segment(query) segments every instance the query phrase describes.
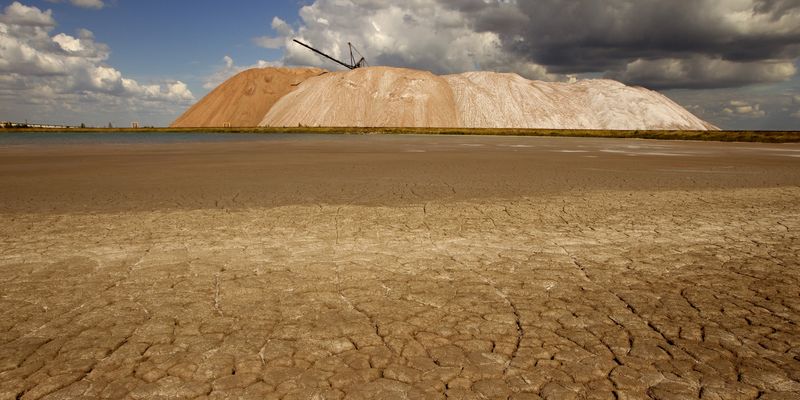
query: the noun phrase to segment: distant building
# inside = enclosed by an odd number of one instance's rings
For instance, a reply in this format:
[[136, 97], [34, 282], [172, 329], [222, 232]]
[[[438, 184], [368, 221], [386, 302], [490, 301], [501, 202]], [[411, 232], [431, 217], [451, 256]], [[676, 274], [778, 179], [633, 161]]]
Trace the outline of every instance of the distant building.
[[43, 124], [23, 122], [0, 121], [0, 127], [7, 128], [26, 128], [49, 129], [62, 129], [73, 128], [65, 125]]
[[223, 128], [231, 128], [231, 126], [232, 126], [230, 122], [224, 122], [223, 124]]
[[139, 129], [140, 127], [140, 123], [138, 122], [132, 122], [131, 124], [131, 128], [134, 129]]

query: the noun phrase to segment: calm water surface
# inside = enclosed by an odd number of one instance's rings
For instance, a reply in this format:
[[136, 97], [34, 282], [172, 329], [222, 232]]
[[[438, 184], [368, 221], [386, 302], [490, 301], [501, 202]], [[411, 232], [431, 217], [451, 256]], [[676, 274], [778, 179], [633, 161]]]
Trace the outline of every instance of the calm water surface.
[[329, 140], [337, 137], [341, 138], [348, 135], [296, 134], [250, 134], [228, 133], [84, 133], [62, 132], [25, 132], [23, 133], [0, 133], [0, 146], [56, 145], [115, 144], [153, 144], [176, 143], [221, 142], [260, 141], [295, 140], [307, 140], [324, 138]]

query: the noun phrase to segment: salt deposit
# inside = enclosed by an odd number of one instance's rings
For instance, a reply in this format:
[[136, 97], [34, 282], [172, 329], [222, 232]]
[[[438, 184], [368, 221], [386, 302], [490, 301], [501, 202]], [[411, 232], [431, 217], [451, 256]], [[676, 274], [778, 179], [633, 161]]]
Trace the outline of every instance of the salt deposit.
[[351, 71], [330, 73], [309, 79], [296, 90], [278, 101], [261, 121], [261, 126], [340, 126], [371, 127], [450, 127], [459, 126], [453, 93], [446, 80], [429, 72], [386, 67], [356, 68]]
[[474, 128], [507, 128], [612, 129], [665, 129], [698, 130], [716, 129], [659, 93], [638, 87], [631, 87], [612, 80], [583, 80], [572, 83], [530, 81], [518, 75], [487, 72], [470, 72], [462, 74], [445, 76], [454, 93], [460, 126]]
[[233, 126], [247, 126], [412, 127], [521, 128], [566, 129], [683, 130], [714, 130], [718, 128], [702, 120], [660, 93], [606, 79], [584, 80], [571, 83], [532, 81], [515, 74], [487, 72], [470, 72], [456, 75], [438, 76], [429, 72], [391, 67], [372, 67], [332, 73], [317, 69], [269, 69], [248, 71], [233, 78], [215, 90], [175, 122], [172, 126], [222, 126], [226, 121]]

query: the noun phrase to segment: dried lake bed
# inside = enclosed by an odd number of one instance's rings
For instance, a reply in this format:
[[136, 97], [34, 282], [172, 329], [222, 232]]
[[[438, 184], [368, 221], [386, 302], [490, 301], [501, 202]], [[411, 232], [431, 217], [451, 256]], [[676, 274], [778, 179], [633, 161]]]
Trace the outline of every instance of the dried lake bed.
[[578, 138], [288, 135], [171, 136], [45, 137], [0, 137], [0, 394], [0, 398], [282, 398], [286, 399], [391, 398], [694, 398], [713, 399], [798, 398], [800, 387], [800, 145], [783, 145]]

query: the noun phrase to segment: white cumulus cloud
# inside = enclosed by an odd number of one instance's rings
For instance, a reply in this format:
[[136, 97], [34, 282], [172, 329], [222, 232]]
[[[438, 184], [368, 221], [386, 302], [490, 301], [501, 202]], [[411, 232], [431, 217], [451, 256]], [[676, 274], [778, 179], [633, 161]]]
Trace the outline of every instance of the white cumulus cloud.
[[106, 64], [110, 53], [109, 47], [96, 41], [92, 33], [84, 29], [79, 30], [75, 36], [64, 33], [52, 34], [56, 24], [50, 10], [43, 11], [38, 8], [14, 2], [0, 14], [0, 75], [0, 107], [8, 112], [27, 104], [46, 105], [50, 111], [55, 109], [82, 110], [93, 104], [102, 104], [112, 112], [115, 108], [128, 110], [133, 109], [145, 110], [149, 107], [159, 111], [172, 107], [181, 108], [194, 101], [194, 96], [183, 82], [177, 81], [144, 84], [124, 76], [122, 72]]
[[71, 0], [71, 3], [76, 6], [80, 7], [89, 8], [94, 8], [99, 9], [104, 7], [104, 4], [102, 0]]
[[[68, 0], [72, 5], [83, 8], [101, 9], [106, 6], [103, 0]], [[48, 2], [55, 3], [61, 3], [65, 0], [48, 0]]]
[[18, 26], [51, 27], [55, 26], [55, 20], [53, 19], [51, 10], [42, 11], [35, 7], [29, 7], [15, 1], [10, 5], [5, 8], [4, 13], [0, 17], [0, 23], [3, 23]]
[[272, 28], [280, 36], [255, 38], [255, 42], [264, 47], [272, 48], [285, 47], [285, 53], [281, 62], [286, 65], [310, 65], [335, 70], [337, 66], [291, 41], [297, 38], [341, 60], [348, 62], [350, 55], [347, 43], [351, 42], [367, 58], [369, 65], [384, 65], [425, 69], [441, 74], [452, 73], [474, 70], [494, 70], [502, 72], [516, 72], [529, 78], [553, 80], [562, 77], [549, 74], [546, 68], [541, 65], [516, 57], [503, 50], [501, 40], [497, 33], [487, 31], [479, 32], [473, 29], [467, 15], [463, 12], [431, 0], [417, 0], [409, 2], [395, 2], [379, 0], [317, 0], [311, 4], [300, 8], [300, 24], [295, 29], [279, 18], [273, 18]]
[[766, 116], [766, 112], [761, 109], [761, 105], [757, 103], [753, 103], [739, 100], [731, 100], [723, 110], [723, 113], [730, 116], [740, 116], [758, 118]]

